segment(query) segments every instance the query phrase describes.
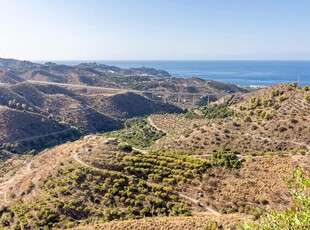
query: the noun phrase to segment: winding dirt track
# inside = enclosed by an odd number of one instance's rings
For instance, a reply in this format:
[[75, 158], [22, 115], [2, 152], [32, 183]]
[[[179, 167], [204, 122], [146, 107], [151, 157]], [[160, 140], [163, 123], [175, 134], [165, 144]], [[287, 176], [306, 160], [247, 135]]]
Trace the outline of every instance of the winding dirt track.
[[[202, 207], [211, 214], [213, 214], [218, 216], [222, 215], [220, 213], [213, 209], [207, 206], [202, 204], [199, 200], [192, 198], [184, 194], [177, 192], [178, 195], [184, 199], [185, 199], [201, 207]], [[73, 159], [78, 163], [86, 167], [88, 167], [97, 170], [102, 170], [99, 168], [97, 168], [93, 166], [88, 164], [81, 159], [79, 158], [78, 153], [77, 151], [73, 156]], [[133, 149], [139, 151], [143, 154], [147, 154], [148, 153], [144, 150], [143, 150], [133, 147]], [[123, 175], [127, 177], [129, 176]]]
[[0, 144], [12, 144], [24, 141], [30, 141], [41, 138], [50, 136], [60, 134], [67, 132], [71, 130], [71, 128], [67, 128], [67, 129], [60, 131], [50, 133], [46, 134], [39, 135], [31, 137], [25, 138], [24, 138], [17, 140], [9, 142], [0, 142]]
[[[12, 200], [8, 199], [8, 194], [10, 187], [10, 185], [14, 184], [16, 180], [23, 180], [23, 177], [35, 171], [33, 170], [36, 170], [32, 168], [32, 162], [26, 162], [26, 159], [22, 164], [21, 168], [15, 173], [15, 175], [8, 180], [4, 182], [0, 183], [0, 195], [4, 197], [3, 198], [4, 203], [8, 204], [12, 202]], [[200, 203], [200, 201], [181, 193], [177, 192], [177, 193], [180, 197], [189, 201], [194, 204], [204, 208], [208, 213], [207, 214], [221, 215], [220, 214], [220, 213], [213, 209], [207, 206]], [[88, 167], [97, 170], [101, 170], [101, 169], [88, 164], [81, 159], [80, 159], [77, 151], [73, 151], [73, 153], [71, 156], [76, 162], [86, 167]], [[137, 148], [133, 147], [133, 149], [139, 151], [143, 154], [147, 154], [147, 151]]]
[[192, 202], [193, 203], [194, 203], [202, 207], [206, 210], [215, 215], [220, 216], [221, 214], [215, 210], [207, 206], [206, 206], [201, 203], [200, 202], [199, 200], [192, 198], [181, 193], [178, 193], [179, 196]]
[[147, 122], [153, 127], [159, 131], [161, 131], [165, 133], [166, 133], [167, 137], [169, 134], [166, 130], [164, 130], [155, 125], [150, 115], [147, 119]]
[[[8, 197], [7, 194], [9, 190], [9, 186], [19, 177], [22, 177], [27, 174], [31, 172], [31, 162], [25, 165], [25, 167], [22, 167], [22, 170], [20, 170], [17, 172], [15, 174], [12, 178], [7, 181], [1, 183], [0, 186], [0, 195], [3, 195], [4, 197], [4, 202], [6, 203], [10, 203], [10, 202], [7, 197]], [[23, 165], [25, 163], [24, 161]]]

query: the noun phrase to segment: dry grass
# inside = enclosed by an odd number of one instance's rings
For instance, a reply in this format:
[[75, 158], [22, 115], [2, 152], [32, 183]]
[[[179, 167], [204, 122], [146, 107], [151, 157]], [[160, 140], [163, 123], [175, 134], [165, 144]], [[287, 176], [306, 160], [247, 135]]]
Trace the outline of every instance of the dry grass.
[[73, 228], [79, 230], [88, 229], [121, 230], [130, 230], [134, 229], [139, 230], [163, 230], [167, 229], [180, 230], [203, 230], [207, 229], [206, 227], [217, 222], [219, 227], [223, 227], [226, 229], [238, 229], [238, 224], [243, 223], [252, 217], [233, 214], [218, 217], [212, 216], [205, 216], [183, 217], [162, 217], [148, 218], [140, 220], [119, 221], [115, 221], [107, 223], [91, 225], [84, 226]]
[[[170, 115], [152, 115], [151, 118], [154, 124], [161, 129], [166, 131], [170, 135], [158, 142], [156, 148], [174, 149], [209, 150], [224, 148], [231, 148], [245, 153], [254, 152], [294, 151], [299, 150], [306, 152], [310, 150], [310, 136], [308, 135], [310, 131], [310, 105], [304, 98], [304, 93], [302, 89], [296, 88], [286, 85], [279, 85], [274, 87], [249, 94], [242, 95], [238, 95], [235, 100], [239, 102], [229, 108], [235, 111], [235, 116], [230, 117], [223, 119], [192, 119]], [[272, 106], [268, 106], [260, 105], [253, 109], [253, 103], [250, 102], [254, 96], [262, 101], [266, 98], [272, 102]], [[272, 96], [272, 91], [276, 90], [282, 91], [284, 95]], [[259, 114], [263, 112], [271, 115], [272, 119], [268, 120]], [[250, 114], [251, 122], [245, 122], [243, 118]], [[287, 98], [283, 101], [279, 102], [281, 96]], [[273, 106], [278, 105], [276, 110]]]
[[[288, 205], [290, 201], [289, 189], [282, 179], [291, 177], [293, 171], [297, 166], [301, 166], [309, 170], [310, 160], [309, 155], [293, 154], [284, 154], [286, 155], [240, 156], [241, 159], [244, 159], [243, 166], [240, 170], [230, 170], [218, 167], [211, 168], [208, 172], [203, 175], [202, 181], [194, 186], [185, 185], [181, 192], [197, 200], [201, 203], [221, 212], [238, 212], [238, 214], [231, 215], [225, 214], [219, 217], [206, 215], [202, 209], [195, 205], [191, 205], [191, 210], [194, 216], [189, 218], [181, 217], [158, 218], [143, 220], [137, 220], [122, 222], [114, 222], [92, 226], [96, 229], [125, 229], [136, 228], [138, 225], [142, 229], [161, 229], [161, 227], [176, 229], [193, 229], [194, 225], [197, 229], [203, 229], [206, 223], [210, 219], [215, 220], [221, 225], [228, 227], [233, 226], [240, 220], [250, 218], [243, 215], [254, 214], [259, 209], [263, 210], [276, 209], [281, 210]], [[5, 196], [0, 194], [0, 203], [7, 205], [11, 205], [18, 201], [18, 197], [22, 199], [24, 203], [30, 202], [40, 197], [44, 198], [46, 194], [41, 190], [39, 185], [47, 176], [55, 173], [59, 168], [74, 162], [73, 156], [77, 153], [84, 162], [94, 167], [104, 168], [104, 166], [110, 164], [104, 161], [113, 161], [113, 157], [118, 153], [116, 146], [104, 144], [102, 138], [91, 138], [86, 140], [65, 144], [44, 152], [34, 157], [23, 162], [19, 162], [18, 170], [7, 170], [4, 174], [0, 184], [11, 181], [7, 186], [0, 186], [0, 193], [7, 193]], [[208, 156], [202, 155], [197, 157], [206, 159], [208, 162]], [[81, 226], [81, 229], [89, 228]], [[202, 195], [198, 196], [199, 191]]]

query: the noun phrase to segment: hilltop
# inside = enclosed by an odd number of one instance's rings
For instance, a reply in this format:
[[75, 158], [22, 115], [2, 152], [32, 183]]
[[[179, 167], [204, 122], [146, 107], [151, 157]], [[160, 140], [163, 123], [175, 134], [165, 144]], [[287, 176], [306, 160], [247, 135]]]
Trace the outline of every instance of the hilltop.
[[17, 74], [39, 66], [39, 64], [33, 63], [29, 61], [23, 61], [14, 59], [10, 59], [0, 58], [0, 65], [1, 67], [15, 71]]

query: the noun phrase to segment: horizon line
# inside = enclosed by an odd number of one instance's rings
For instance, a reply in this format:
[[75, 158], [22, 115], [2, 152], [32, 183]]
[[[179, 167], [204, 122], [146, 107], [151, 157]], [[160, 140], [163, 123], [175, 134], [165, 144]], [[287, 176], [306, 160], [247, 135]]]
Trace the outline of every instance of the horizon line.
[[[23, 59], [23, 60], [29, 61], [36, 62], [34, 61], [41, 62], [47, 62], [66, 61], [83, 62], [87, 61], [88, 62], [92, 62], [101, 61], [99, 62], [106, 61], [112, 61], [119, 62], [117, 61], [132, 62], [140, 61], [142, 62], [146, 62], [155, 61], [153, 62], [160, 61], [181, 61], [179, 62], [185, 61], [183, 62], [190, 61], [202, 61], [200, 62], [207, 61], [232, 61], [230, 62], [239, 61], [258, 61], [256, 62], [263, 61], [284, 61], [297, 61], [310, 61], [310, 59], [53, 59], [49, 60], [43, 59], [39, 60], [29, 59]], [[13, 59], [15, 58], [5, 58], [8, 59]], [[15, 59], [16, 60], [22, 60], [22, 59]]]

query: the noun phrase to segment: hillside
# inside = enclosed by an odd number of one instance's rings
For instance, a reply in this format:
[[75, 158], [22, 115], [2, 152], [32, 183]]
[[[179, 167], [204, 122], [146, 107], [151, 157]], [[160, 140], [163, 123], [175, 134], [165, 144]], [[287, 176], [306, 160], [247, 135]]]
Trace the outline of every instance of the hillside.
[[103, 111], [113, 117], [120, 119], [125, 119], [134, 117], [139, 116], [143, 116], [148, 115], [154, 113], [164, 113], [162, 112], [171, 113], [181, 113], [183, 110], [175, 106], [163, 103], [155, 102], [144, 97], [133, 93], [128, 93], [118, 94], [111, 96], [103, 98], [87, 96], [87, 103], [93, 104], [95, 109], [99, 111]]
[[[182, 115], [153, 115], [140, 119], [136, 118], [126, 122], [124, 129], [101, 135], [89, 135], [78, 141], [63, 144], [34, 156], [23, 158], [14, 156], [9, 159], [0, 161], [2, 173], [0, 180], [0, 201], [1, 205], [0, 222], [4, 228], [22, 228], [39, 229], [44, 227], [53, 228], [70, 228], [121, 229], [139, 226], [144, 229], [157, 229], [158, 224], [186, 229], [195, 225], [198, 230], [210, 227], [238, 229], [238, 224], [247, 221], [258, 221], [264, 212], [275, 209], [281, 211], [294, 204], [291, 200], [290, 188], [281, 178], [292, 178], [293, 172], [299, 165], [309, 172], [310, 168], [308, 128], [309, 113], [308, 88], [301, 88], [296, 85], [283, 84], [249, 94], [239, 94], [222, 104], [218, 103], [200, 108]], [[130, 93], [121, 93], [107, 96], [91, 102], [99, 107], [106, 107], [109, 115], [127, 113], [115, 119], [123, 120], [136, 115], [136, 109], [148, 112], [147, 98]], [[30, 89], [38, 94], [57, 96], [60, 89], [41, 85], [37, 88], [32, 85]], [[68, 89], [62, 89], [62, 97], [74, 99], [83, 98], [85, 104], [90, 103], [84, 95]], [[131, 110], [133, 100], [140, 101], [137, 97], [141, 97], [142, 104], [137, 103], [136, 108]], [[19, 84], [10, 89], [22, 93]], [[293, 137], [300, 136], [299, 140], [288, 139], [286, 135]], [[87, 96], [95, 99], [98, 92], [91, 97], [88, 91]], [[286, 125], [287, 130], [278, 128]], [[57, 109], [66, 105], [57, 105]], [[111, 109], [112, 104], [116, 105]]]
[[[75, 66], [57, 65], [53, 63], [36, 64], [14, 60], [5, 62], [1, 60], [6, 78], [12, 81], [0, 87], [0, 229], [7, 229], [210, 229], [240, 229], [242, 224], [249, 221], [259, 224], [272, 209], [281, 212], [290, 207], [292, 212], [298, 211], [298, 202], [293, 201], [295, 185], [291, 181], [297, 168], [302, 167], [306, 176], [310, 177], [310, 91], [308, 86], [300, 87], [297, 83], [281, 84], [248, 93], [234, 85], [195, 78], [175, 79], [158, 70], [140, 68], [122, 69], [95, 63], [86, 63]], [[20, 77], [46, 82], [18, 81]], [[307, 184], [304, 193], [308, 196]], [[180, 109], [187, 106], [188, 110]]]
[[[28, 138], [32, 137], [31, 141], [36, 141], [42, 143], [41, 148], [62, 142], [68, 139], [71, 140], [82, 134], [111, 131], [122, 127], [125, 119], [137, 116], [144, 116], [153, 113], [180, 113], [182, 110], [172, 105], [152, 101], [142, 96], [124, 91], [120, 92], [112, 92], [101, 90], [94, 92], [80, 92], [59, 86], [51, 85], [35, 85], [25, 82], [17, 84], [0, 86], [0, 90], [1, 120], [0, 143], [10, 143], [10, 147], [4, 147], [19, 153], [26, 150], [36, 149], [40, 149], [28, 143]], [[47, 139], [47, 134], [52, 134], [57, 133], [62, 134], [60, 137], [58, 134], [56, 139], [54, 135], [48, 137], [55, 140], [51, 144]], [[27, 143], [23, 142], [23, 146], [15, 147], [14, 143], [26, 139]], [[72, 137], [65, 138], [68, 135]], [[69, 134], [65, 133], [69, 131]]]
[[205, 150], [210, 151], [220, 148], [228, 148], [247, 153], [258, 153], [282, 151], [309, 151], [310, 145], [310, 138], [308, 134], [310, 131], [310, 116], [309, 91], [306, 91], [307, 87], [302, 88], [285, 84], [247, 94], [236, 95], [228, 104], [216, 104], [201, 108], [184, 116], [162, 115], [155, 115], [151, 117], [154, 125], [168, 134], [164, 139], [157, 143], [157, 148], [174, 149]]
[[48, 119], [44, 116], [33, 112], [25, 112], [0, 106], [0, 141], [1, 148], [0, 151], [4, 149], [13, 153], [25, 153], [26, 151], [35, 152], [43, 147], [53, 146], [66, 141], [76, 139], [81, 135], [76, 131], [78, 130], [73, 129], [68, 126], [60, 124], [54, 120]]
[[0, 67], [0, 85], [3, 84], [14, 84], [25, 81], [24, 79], [16, 75], [9, 71], [5, 70], [5, 69]]
[[[258, 218], [264, 210], [274, 209], [283, 210], [290, 202], [289, 187], [278, 178], [290, 178], [295, 167], [299, 165], [308, 169], [310, 161], [309, 155], [293, 154], [288, 154], [269, 156], [252, 156], [240, 155], [234, 160], [225, 161], [225, 166], [212, 156], [192, 155], [185, 151], [153, 151], [147, 152], [136, 149], [131, 151], [129, 145], [117, 143], [114, 139], [106, 139], [96, 136], [89, 136], [82, 140], [61, 145], [38, 155], [18, 162], [11, 166], [4, 168], [0, 183], [0, 200], [2, 205], [0, 215], [2, 227], [10, 228], [17, 227], [36, 229], [45, 227], [56, 228], [69, 228], [91, 224], [89, 228], [93, 227], [97, 229], [119, 229], [137, 226], [154, 228], [159, 224], [165, 226], [179, 226], [182, 230], [194, 225], [199, 229], [203, 229], [207, 226], [213, 226], [237, 228], [238, 223]], [[103, 223], [115, 220], [126, 220], [146, 218], [144, 221], [134, 221]], [[222, 152], [223, 157], [230, 154]], [[158, 224], [151, 226], [154, 220]]]

